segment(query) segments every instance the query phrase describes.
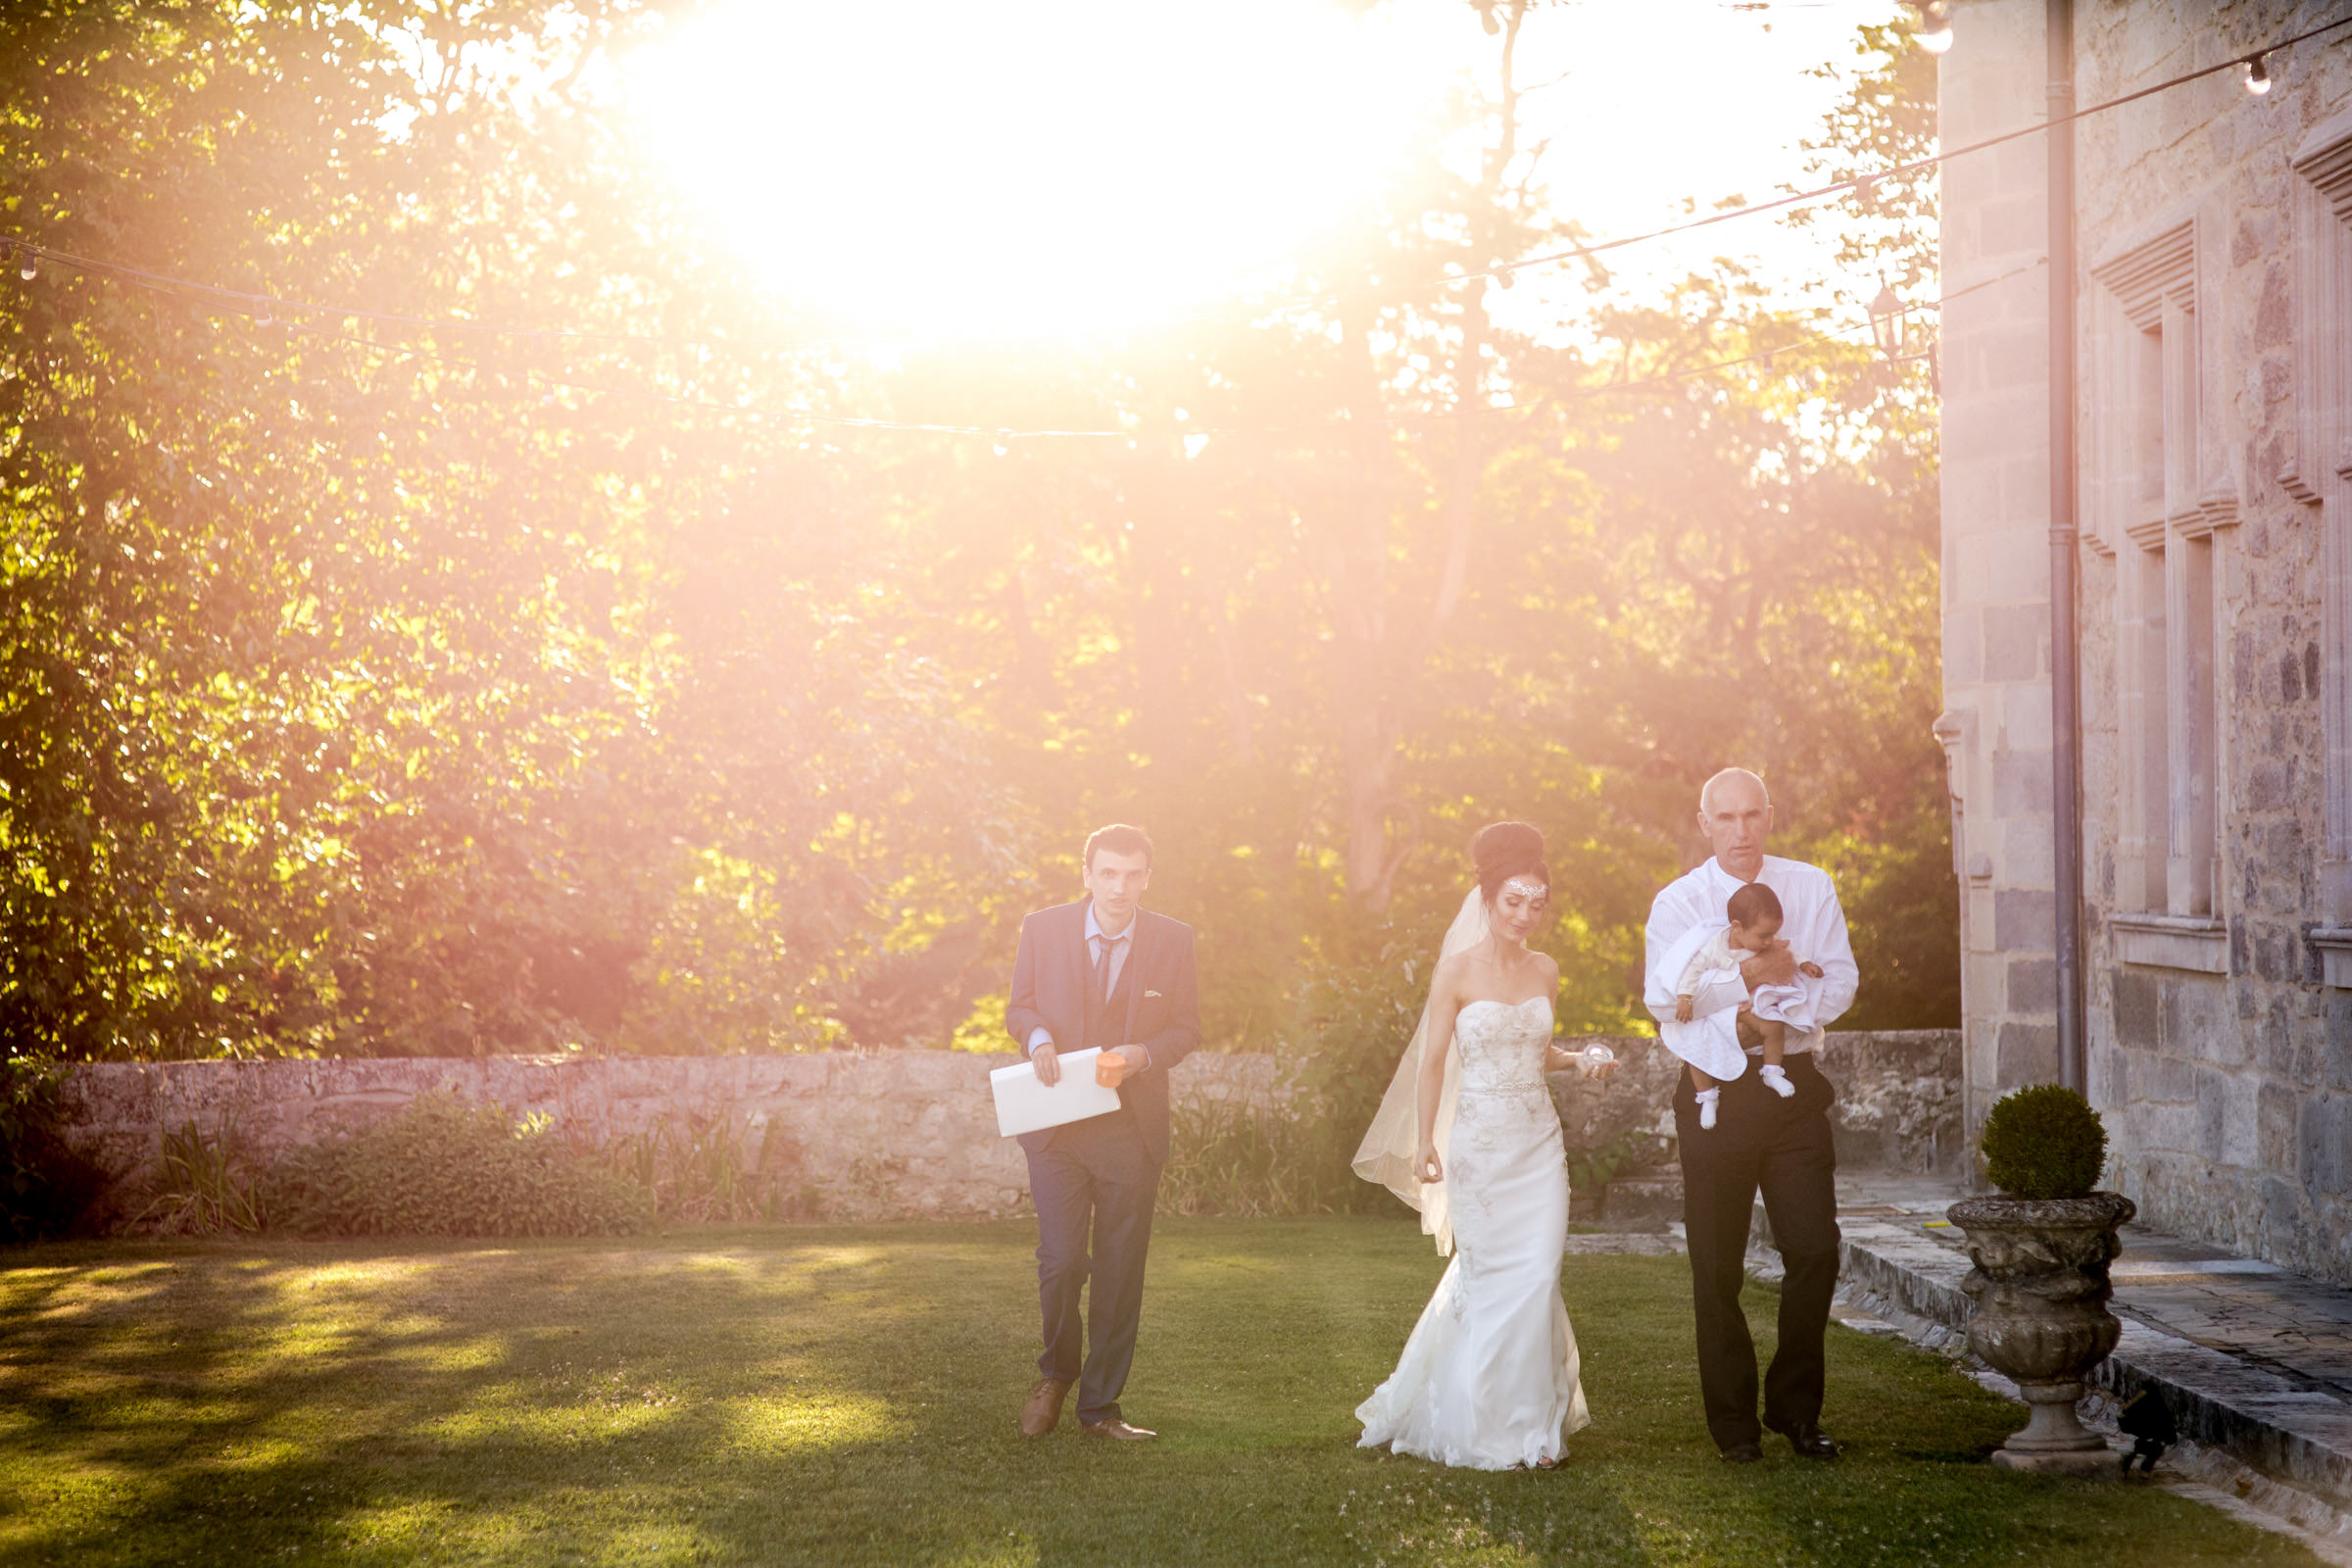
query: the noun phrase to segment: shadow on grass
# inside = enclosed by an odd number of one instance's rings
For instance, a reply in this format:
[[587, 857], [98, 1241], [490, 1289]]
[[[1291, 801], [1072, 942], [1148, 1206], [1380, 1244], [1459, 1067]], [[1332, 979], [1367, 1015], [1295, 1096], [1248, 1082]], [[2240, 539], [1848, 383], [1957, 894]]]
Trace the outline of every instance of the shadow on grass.
[[622, 1250], [578, 1244], [443, 1247], [182, 1246], [18, 1252], [0, 1278], [0, 1351], [11, 1417], [0, 1424], [0, 1537], [10, 1555], [63, 1561], [245, 1561], [276, 1555], [502, 1555], [501, 1538], [554, 1533], [586, 1549], [631, 1540], [658, 1548], [736, 1536], [754, 1558], [778, 1535], [772, 1505], [820, 1493], [905, 1514], [906, 1456], [923, 1446], [977, 1441], [983, 1423], [950, 1416], [984, 1366], [995, 1375], [991, 1417], [1026, 1389], [986, 1307], [999, 1292], [1003, 1247], [972, 1248], [970, 1235], [890, 1237], [913, 1246], [919, 1279], [893, 1283], [907, 1259], [868, 1236], [784, 1232]]
[[[1932, 1358], [1837, 1331], [1830, 1408], [1851, 1461], [1818, 1468], [1786, 1457], [1738, 1472], [1716, 1462], [1697, 1414], [1686, 1274], [1678, 1259], [1572, 1258], [1566, 1284], [1595, 1420], [1554, 1474], [1457, 1472], [1357, 1449], [1351, 1408], [1390, 1368], [1442, 1265], [1416, 1234], [1376, 1220], [1161, 1222], [1129, 1411], [1166, 1436], [1141, 1450], [1062, 1432], [1025, 1444], [1011, 1426], [1034, 1370], [1034, 1233], [1022, 1224], [710, 1231], [645, 1244], [161, 1246], [35, 1249], [1, 1263], [0, 1559], [38, 1562], [1091, 1562], [1946, 1563], [2000, 1560], [2052, 1537], [2079, 1541], [2081, 1562], [2260, 1561], [2263, 1540], [2167, 1498], [2004, 1476], [1978, 1459], [2010, 1427], [2009, 1408]], [[1750, 1299], [1767, 1355], [1773, 1297]]]

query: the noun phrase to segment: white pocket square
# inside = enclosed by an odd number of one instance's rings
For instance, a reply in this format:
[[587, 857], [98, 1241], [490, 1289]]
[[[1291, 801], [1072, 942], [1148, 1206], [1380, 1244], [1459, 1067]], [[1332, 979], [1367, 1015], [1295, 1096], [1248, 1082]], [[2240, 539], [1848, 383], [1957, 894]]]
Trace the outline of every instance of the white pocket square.
[[1147, 989], [1144, 994], [1145, 999], [1152, 999], [1161, 997], [1162, 993], [1158, 991]]

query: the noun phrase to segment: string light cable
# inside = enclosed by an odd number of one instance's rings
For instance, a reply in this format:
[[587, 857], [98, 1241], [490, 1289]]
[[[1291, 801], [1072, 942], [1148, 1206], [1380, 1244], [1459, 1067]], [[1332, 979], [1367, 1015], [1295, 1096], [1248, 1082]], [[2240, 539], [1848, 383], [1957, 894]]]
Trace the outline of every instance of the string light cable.
[[[1012, 428], [987, 425], [906, 421], [726, 403], [634, 386], [573, 381], [526, 368], [512, 371], [551, 391], [566, 390], [776, 422], [796, 422], [839, 428], [875, 429], [991, 438], [1002, 457], [1013, 441], [1043, 438], [1138, 439], [1134, 429], [1083, 428]], [[1767, 349], [1643, 376], [1506, 403], [1485, 405], [1476, 412], [1510, 415], [1658, 387], [1778, 358], [1827, 344], [1850, 341], [1859, 331], [1874, 330], [1878, 319], [1939, 310], [1945, 304], [2044, 267], [2047, 258], [2039, 258], [1930, 301], [1914, 302], [1873, 316], [1872, 319]], [[1297, 425], [1199, 426], [1185, 432], [1190, 436], [1226, 438], [1309, 433], [1343, 426], [1394, 427], [1450, 421], [1458, 410], [1432, 411]], [[479, 370], [481, 363], [289, 322], [285, 328], [321, 341], [369, 351], [394, 362], [416, 361], [453, 368]]]
[[[1876, 321], [1882, 318], [1903, 318], [1917, 313], [1939, 311], [1943, 305], [2046, 267], [2048, 258], [2042, 257], [1945, 294], [1935, 300], [1902, 305], [1892, 311], [1878, 314], [1859, 326], [1851, 324], [1791, 343], [1676, 370], [1659, 372], [1635, 380], [1614, 382], [1518, 403], [1490, 406], [1487, 412], [1513, 413], [1556, 404], [1587, 401], [1593, 398], [1668, 384], [1773, 359], [1818, 346], [1850, 341], [1860, 331], [1875, 330]], [[1451, 412], [1412, 416], [1419, 419], [1452, 418]]]
[[[37, 261], [51, 261], [89, 273], [109, 276], [161, 293], [195, 296], [218, 302], [264, 324], [296, 324], [287, 318], [363, 321], [479, 337], [618, 343], [673, 348], [738, 349], [746, 345], [725, 338], [688, 338], [613, 331], [503, 325], [468, 318], [427, 317], [335, 305], [319, 305], [192, 280], [104, 259], [83, 256], [15, 236], [0, 236], [0, 270], [4, 270], [13, 256], [21, 260], [21, 275], [28, 282], [35, 277]], [[779, 352], [874, 344], [874, 340], [859, 334], [797, 341], [779, 346]]]
[[[2043, 122], [1873, 172], [1641, 232], [1532, 255], [1481, 270], [1448, 273], [1417, 286], [1327, 294], [1261, 306], [1275, 316], [1376, 299], [1396, 300], [1485, 279], [1506, 283], [1519, 271], [1581, 260], [1689, 232], [1871, 188], [1876, 184], [2057, 128], [2222, 73], [2242, 72], [2251, 91], [2268, 89], [2269, 58], [2352, 24], [2348, 15], [2271, 44]], [[338, 341], [445, 364], [469, 363], [327, 332], [303, 323], [320, 319], [361, 321], [483, 337], [612, 342], [667, 347], [735, 348], [728, 340], [683, 339], [630, 333], [499, 325], [474, 319], [425, 317], [288, 300], [274, 295], [228, 289], [100, 258], [85, 257], [17, 236], [0, 236], [0, 270], [13, 260], [28, 282], [43, 260], [161, 292], [186, 294], [220, 302], [262, 324], [280, 324]], [[1129, 436], [1127, 430], [1003, 430], [989, 426], [828, 417], [825, 421], [862, 427], [997, 436]], [[614, 395], [643, 396], [724, 412], [749, 412], [739, 407], [624, 388], [547, 380], [547, 384]], [[854, 345], [870, 339], [836, 337], [776, 346], [776, 352]], [[787, 416], [814, 420], [821, 416], [803, 412]]]
[[[1578, 260], [1746, 218], [1868, 189], [1882, 181], [1920, 172], [1972, 154], [2049, 131], [2203, 78], [2229, 72], [2242, 73], [2248, 90], [2258, 97], [2268, 92], [2272, 79], [2267, 59], [2318, 36], [2352, 24], [2352, 14], [2244, 54], [2078, 110], [2063, 117], [1996, 135], [1861, 176], [1712, 214], [1644, 232], [1530, 256], [1482, 270], [1448, 274], [1436, 282], [1439, 286], [1485, 279], [1501, 281], [1524, 270]], [[1349, 295], [1301, 303], [1292, 309], [1318, 303], [1351, 302], [1361, 296]]]
[[372, 352], [390, 363], [418, 362], [454, 369], [478, 370], [489, 368], [519, 376], [549, 391], [563, 390], [640, 401], [771, 421], [795, 421], [825, 426], [994, 437], [1004, 441], [1021, 437], [1130, 437], [1131, 430], [1043, 428], [1015, 431], [993, 426], [895, 420], [796, 409], [780, 410], [657, 391], [641, 386], [576, 381], [529, 368], [485, 367], [483, 362], [393, 344], [299, 323], [282, 323], [287, 331], [302, 334], [315, 340]]

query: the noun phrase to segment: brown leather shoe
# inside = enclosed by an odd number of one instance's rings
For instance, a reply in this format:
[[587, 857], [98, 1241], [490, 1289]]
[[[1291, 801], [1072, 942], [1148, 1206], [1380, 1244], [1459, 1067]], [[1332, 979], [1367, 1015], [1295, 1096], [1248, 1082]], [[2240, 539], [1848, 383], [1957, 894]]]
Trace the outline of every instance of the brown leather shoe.
[[1040, 1379], [1033, 1389], [1019, 1420], [1019, 1430], [1023, 1436], [1033, 1438], [1047, 1435], [1057, 1425], [1066, 1394], [1072, 1386], [1071, 1382], [1049, 1377]]
[[1082, 1425], [1082, 1430], [1088, 1436], [1117, 1441], [1139, 1441], [1155, 1438], [1155, 1432], [1131, 1425], [1119, 1418], [1115, 1417]]

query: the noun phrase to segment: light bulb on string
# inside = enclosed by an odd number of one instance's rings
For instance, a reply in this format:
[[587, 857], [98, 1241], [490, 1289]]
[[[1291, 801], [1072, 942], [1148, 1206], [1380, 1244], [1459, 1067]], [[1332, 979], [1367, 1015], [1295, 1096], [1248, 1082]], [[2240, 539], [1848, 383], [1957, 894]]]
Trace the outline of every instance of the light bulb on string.
[[1902, 359], [1906, 334], [1901, 302], [1882, 277], [1882, 287], [1868, 307], [1875, 343], [1883, 357], [1890, 363]]
[[1948, 0], [1922, 0], [1918, 5], [1919, 16], [1914, 31], [1914, 37], [1921, 48], [1929, 54], [1939, 56], [1951, 49], [1954, 37], [1950, 20]]
[[29, 246], [21, 246], [20, 277], [25, 281], [32, 281], [36, 277], [38, 257], [36, 252]]
[[1510, 268], [1498, 269], [1494, 274], [1495, 281], [1500, 289], [1507, 291], [1515, 285], [1515, 273]]
[[2273, 79], [2268, 71], [2265, 57], [2258, 55], [2241, 63], [2242, 85], [2249, 94], [2257, 97], [2265, 95], [2272, 89]]
[[1008, 430], [1001, 430], [996, 433], [993, 449], [995, 457], [1004, 458], [1009, 454], [1012, 432]]

